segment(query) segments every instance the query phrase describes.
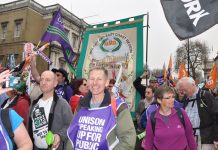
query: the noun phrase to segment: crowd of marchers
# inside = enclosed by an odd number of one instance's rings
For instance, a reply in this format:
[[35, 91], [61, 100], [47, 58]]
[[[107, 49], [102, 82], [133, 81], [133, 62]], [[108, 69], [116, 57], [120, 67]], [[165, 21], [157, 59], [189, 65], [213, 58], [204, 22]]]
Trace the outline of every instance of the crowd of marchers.
[[[184, 77], [177, 82], [176, 86], [158, 85], [156, 78], [150, 78], [148, 86], [143, 85], [142, 79], [146, 77], [145, 72], [133, 82], [136, 91], [142, 96], [136, 108], [136, 121], [131, 117], [129, 108], [121, 90], [115, 93], [113, 87], [115, 86], [116, 80], [109, 78], [108, 71], [102, 67], [94, 67], [89, 70], [88, 78], [75, 79], [69, 82], [67, 71], [62, 68], [57, 69], [47, 70], [39, 74], [36, 67], [35, 56], [31, 56], [31, 70], [34, 80], [31, 84], [31, 89], [28, 95], [26, 85], [21, 85], [14, 87], [4, 87], [0, 89], [0, 102], [1, 106], [0, 115], [0, 135], [1, 149], [10, 150], [14, 149], [29, 150], [47, 150], [52, 149], [63, 150], [67, 149], [110, 150], [138, 150], [142, 149], [149, 150], [214, 150], [218, 148], [218, 102], [217, 95], [206, 89], [197, 87], [194, 80], [190, 77]], [[3, 86], [14, 73], [9, 70], [0, 72], [0, 82]], [[138, 138], [143, 132], [143, 137]]]

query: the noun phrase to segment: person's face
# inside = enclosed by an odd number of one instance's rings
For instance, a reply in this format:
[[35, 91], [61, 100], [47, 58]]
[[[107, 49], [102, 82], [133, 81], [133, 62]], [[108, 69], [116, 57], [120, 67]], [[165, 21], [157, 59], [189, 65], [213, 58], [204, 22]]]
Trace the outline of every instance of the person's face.
[[149, 84], [150, 85], [155, 88], [157, 88], [157, 82], [155, 81], [150, 81]]
[[79, 87], [79, 91], [82, 93], [86, 94], [88, 92], [88, 88], [87, 81], [85, 80], [83, 80], [83, 85], [82, 83]]
[[162, 100], [159, 99], [158, 102], [159, 102], [161, 107], [164, 108], [173, 108], [174, 106], [175, 95], [172, 93], [165, 93], [163, 96]]
[[145, 96], [147, 100], [151, 100], [153, 98], [154, 94], [155, 93], [153, 93], [151, 88], [146, 88], [145, 92]]
[[109, 82], [108, 78], [105, 76], [107, 75], [105, 75], [103, 70], [92, 70], [89, 75], [88, 79], [88, 83], [89, 89], [93, 95], [99, 95], [104, 94], [104, 89], [108, 86]]
[[180, 86], [179, 91], [183, 91], [183, 93], [189, 97], [190, 97], [194, 94], [195, 90], [195, 86], [189, 83], [185, 82], [181, 83]]
[[65, 80], [65, 78], [62, 73], [58, 72], [55, 73], [57, 77], [58, 84], [63, 83]]
[[112, 93], [112, 89], [114, 85], [114, 84], [109, 83], [109, 85], [107, 87], [110, 93], [111, 91]]
[[185, 95], [185, 91], [182, 89], [178, 89], [177, 91], [179, 98], [183, 98]]
[[54, 89], [57, 85], [57, 81], [56, 77], [54, 73], [50, 71], [46, 71], [42, 73], [40, 80], [40, 88], [43, 93], [46, 93], [53, 92]]

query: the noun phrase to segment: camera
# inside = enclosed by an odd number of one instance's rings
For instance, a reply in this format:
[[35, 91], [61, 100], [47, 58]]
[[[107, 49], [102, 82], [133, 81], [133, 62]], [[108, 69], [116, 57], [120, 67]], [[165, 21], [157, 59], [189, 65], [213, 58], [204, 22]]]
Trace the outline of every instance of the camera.
[[8, 88], [15, 88], [19, 85], [20, 81], [20, 77], [12, 76], [10, 76], [8, 81], [6, 81], [5, 87]]

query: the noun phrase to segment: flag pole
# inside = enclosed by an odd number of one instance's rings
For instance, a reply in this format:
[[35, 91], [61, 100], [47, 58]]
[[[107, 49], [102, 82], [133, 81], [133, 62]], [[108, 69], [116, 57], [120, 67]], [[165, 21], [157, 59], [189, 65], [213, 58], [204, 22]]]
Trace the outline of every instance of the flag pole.
[[189, 38], [187, 41], [187, 53], [188, 59], [187, 57], [188, 64], [187, 62], [188, 66], [188, 76], [190, 76], [190, 72], [189, 69], [190, 71], [189, 65], [190, 67], [190, 53], [189, 42]]
[[[148, 30], [150, 26], [149, 25], [149, 12], [146, 13], [148, 14], [144, 14], [147, 16], [147, 25], [143, 27], [146, 27], [146, 65], [145, 63], [146, 67], [146, 70], [148, 70]], [[148, 79], [146, 76], [146, 87], [148, 84]]]
[[37, 45], [35, 49], [37, 50], [39, 45], [40, 45], [41, 41], [42, 40], [40, 40]]

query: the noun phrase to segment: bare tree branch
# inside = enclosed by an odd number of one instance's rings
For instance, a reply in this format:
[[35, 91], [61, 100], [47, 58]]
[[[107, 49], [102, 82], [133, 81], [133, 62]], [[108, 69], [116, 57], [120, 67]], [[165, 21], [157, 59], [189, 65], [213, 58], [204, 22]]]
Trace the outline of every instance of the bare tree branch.
[[[210, 51], [206, 43], [198, 40], [195, 41], [190, 41], [189, 44], [189, 51], [190, 69], [190, 73], [193, 77], [195, 79], [197, 78], [202, 74], [198, 72], [201, 70], [202, 70], [203, 61], [204, 62], [206, 61]], [[180, 47], [179, 45], [176, 51], [175, 62], [175, 70], [178, 70], [181, 63], [187, 64], [188, 56], [188, 45], [186, 40], [185, 43], [184, 41]]]

